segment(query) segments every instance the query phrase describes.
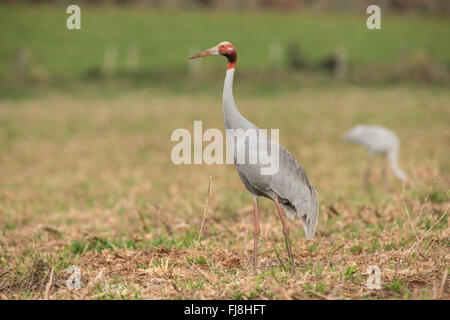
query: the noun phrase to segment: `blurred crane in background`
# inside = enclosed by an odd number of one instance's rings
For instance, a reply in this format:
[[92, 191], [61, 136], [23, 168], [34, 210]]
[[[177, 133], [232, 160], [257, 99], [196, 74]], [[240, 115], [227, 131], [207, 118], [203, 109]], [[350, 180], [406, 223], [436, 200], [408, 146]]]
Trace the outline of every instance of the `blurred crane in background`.
[[[395, 175], [405, 183], [408, 183], [408, 176], [398, 167], [398, 155], [400, 144], [399, 140], [395, 133], [385, 127], [374, 125], [368, 125], [358, 124], [344, 135], [344, 139], [349, 142], [359, 144], [366, 148], [369, 154], [369, 161], [364, 176], [365, 182], [369, 181], [371, 166], [375, 155], [380, 154], [387, 157], [389, 161], [392, 170]], [[383, 170], [383, 177], [386, 178], [386, 163], [384, 163]]]
[[[319, 212], [318, 201], [318, 194], [309, 181], [304, 170], [293, 156], [281, 146], [273, 141], [240, 113], [235, 104], [232, 91], [233, 81], [237, 58], [237, 54], [233, 45], [228, 42], [221, 42], [216, 46], [192, 56], [191, 59], [212, 55], [224, 55], [228, 61], [223, 93], [223, 108], [225, 124], [227, 131], [232, 130], [244, 130], [243, 132], [254, 130], [258, 133], [256, 145], [249, 142], [246, 134], [236, 136], [236, 141], [231, 148], [235, 165], [241, 180], [253, 197], [254, 225], [254, 256], [253, 267], [256, 274], [258, 244], [260, 231], [257, 204], [257, 200], [260, 196], [274, 200], [282, 224], [292, 272], [294, 272], [294, 264], [290, 242], [290, 230], [281, 206], [285, 208], [287, 217], [293, 219], [297, 217], [302, 219], [306, 236], [309, 240], [314, 237]], [[261, 162], [260, 153], [256, 164], [252, 164], [247, 161], [240, 164], [236, 157], [237, 154], [251, 155], [258, 152], [259, 145], [264, 145], [273, 152], [278, 150], [278, 170], [275, 174], [263, 175], [261, 170], [264, 166]], [[227, 144], [231, 143], [227, 135]]]

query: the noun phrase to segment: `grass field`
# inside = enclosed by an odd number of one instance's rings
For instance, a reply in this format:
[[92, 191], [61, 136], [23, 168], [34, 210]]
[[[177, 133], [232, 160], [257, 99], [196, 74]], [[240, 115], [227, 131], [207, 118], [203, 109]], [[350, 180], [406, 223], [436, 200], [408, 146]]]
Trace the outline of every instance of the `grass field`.
[[[138, 9], [128, 8], [82, 7], [82, 29], [73, 31], [67, 30], [65, 7], [30, 7], [2, 6], [0, 12], [0, 38], [3, 44], [0, 48], [0, 73], [9, 72], [18, 46], [26, 46], [31, 49], [35, 58], [44, 65], [50, 74], [67, 78], [79, 76], [91, 69], [102, 65], [105, 50], [111, 47], [118, 47], [118, 68], [123, 68], [127, 48], [132, 44], [140, 47], [141, 69], [160, 70], [187, 69], [186, 58], [194, 51], [210, 47], [223, 40], [231, 40], [239, 51], [240, 66], [244, 69], [260, 69], [268, 66], [269, 45], [276, 44], [286, 46], [293, 41], [299, 41], [305, 60], [316, 62], [331, 54], [338, 48], [346, 48], [350, 63], [370, 63], [376, 61], [391, 61], [418, 50], [425, 50], [438, 60], [448, 63], [450, 43], [441, 40], [450, 38], [449, 22], [446, 16], [438, 17], [412, 15], [398, 16], [383, 15], [382, 30], [369, 31], [365, 26], [367, 16], [363, 13], [358, 15], [340, 14], [324, 14], [309, 12], [290, 14], [263, 12], [228, 13], [204, 11], [179, 12], [175, 11], [156, 11], [144, 8]], [[215, 64], [209, 59], [203, 62], [207, 65]]]
[[[1, 222], [0, 293], [3, 298], [44, 298], [48, 282], [47, 296], [53, 298], [228, 298], [232, 299], [275, 298], [449, 298], [448, 284], [442, 284], [443, 275], [448, 266], [448, 217], [450, 169], [448, 146], [450, 135], [447, 121], [449, 114], [449, 91], [398, 87], [387, 89], [367, 89], [347, 87], [338, 89], [311, 89], [269, 98], [236, 98], [243, 113], [262, 127], [280, 127], [280, 141], [301, 161], [320, 196], [320, 217], [316, 239], [309, 242], [305, 240], [300, 222], [291, 223], [293, 250], [298, 272], [292, 276], [282, 268], [287, 264], [280, 224], [273, 203], [261, 199], [261, 238], [259, 274], [255, 279], [251, 268], [252, 228], [251, 198], [241, 184], [233, 166], [173, 165], [170, 160], [170, 134], [173, 129], [183, 127], [192, 130], [193, 120], [203, 120], [204, 129], [212, 127], [223, 128], [220, 97], [156, 96], [143, 92], [111, 100], [89, 98], [83, 99], [63, 95], [24, 101], [5, 101], [0, 104], [1, 131], [0, 184]], [[364, 150], [346, 144], [339, 138], [353, 123], [368, 120], [395, 128], [402, 140], [401, 165], [412, 179], [412, 187], [402, 192], [401, 183], [389, 175], [389, 190], [381, 180], [379, 166], [373, 172], [371, 189], [363, 189], [361, 180], [365, 157]], [[72, 265], [80, 266], [84, 287], [76, 292], [66, 288], [67, 268]], [[382, 271], [382, 290], [366, 289], [366, 270], [369, 265], [378, 265]], [[212, 189], [208, 202], [209, 209], [198, 248], [197, 241], [207, 194], [209, 176], [212, 176]]]
[[[424, 51], [445, 66], [450, 56], [448, 18], [410, 15], [383, 15], [383, 30], [371, 32], [365, 28], [365, 15], [304, 13], [290, 14], [259, 12], [225, 13], [200, 11], [178, 12], [128, 8], [82, 7], [82, 31], [65, 30], [65, 7], [0, 7], [0, 257], [0, 299], [408, 299], [449, 299], [449, 234], [448, 219], [450, 175], [450, 92], [445, 82], [433, 86], [432, 82], [406, 83], [354, 84], [319, 78], [312, 70], [275, 72], [268, 65], [268, 48], [274, 41], [283, 45], [299, 39], [306, 60], [315, 64], [340, 46], [347, 49], [350, 64], [367, 65], [387, 62], [389, 69], [408, 52]], [[252, 201], [232, 165], [174, 165], [170, 159], [172, 130], [182, 127], [193, 131], [193, 120], [203, 120], [203, 128], [224, 128], [221, 101], [224, 61], [205, 59], [201, 72], [189, 74], [187, 58], [192, 50], [207, 49], [221, 40], [231, 40], [238, 49], [239, 58], [234, 97], [242, 113], [261, 128], [280, 128], [280, 141], [301, 163], [319, 194], [320, 214], [315, 240], [306, 242], [300, 221], [291, 222], [291, 237], [296, 273], [290, 275], [281, 226], [273, 203], [263, 198], [259, 201], [261, 230], [259, 272], [255, 278], [251, 261], [253, 245]], [[381, 158], [374, 163], [370, 186], [363, 186], [362, 177], [366, 164], [366, 150], [343, 142], [342, 135], [356, 123], [373, 123], [391, 127], [401, 139], [400, 166], [411, 177], [411, 186], [405, 189], [389, 172], [387, 186], [381, 178]], [[124, 53], [132, 43], [141, 46], [141, 70], [150, 80], [122, 80], [122, 74], [109, 78], [89, 78], [90, 71], [101, 68], [104, 51], [111, 46], [119, 47], [119, 72], [123, 65]], [[22, 83], [11, 85], [15, 52], [23, 44], [50, 76], [48, 82], [31, 77]], [[381, 290], [367, 288], [367, 267], [374, 265], [381, 269]], [[71, 291], [66, 284], [69, 266], [80, 267], [81, 289]], [[203, 222], [206, 200], [208, 209]]]

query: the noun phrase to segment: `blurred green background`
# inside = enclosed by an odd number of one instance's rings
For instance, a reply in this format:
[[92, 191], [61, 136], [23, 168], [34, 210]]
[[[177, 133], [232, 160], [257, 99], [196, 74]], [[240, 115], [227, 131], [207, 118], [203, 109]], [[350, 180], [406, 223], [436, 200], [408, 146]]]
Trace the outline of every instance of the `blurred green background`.
[[243, 93], [257, 91], [263, 93], [289, 89], [298, 89], [303, 84], [334, 84], [336, 79], [340, 82], [378, 85], [400, 83], [447, 86], [449, 81], [450, 37], [449, 6], [446, 1], [431, 1], [427, 4], [415, 1], [378, 1], [382, 9], [381, 30], [368, 30], [366, 26], [366, 1], [223, 1], [92, 1], [80, 2], [82, 30], [67, 30], [66, 25], [68, 1], [46, 1], [16, 2], [0, 5], [0, 68], [2, 96], [22, 96], [27, 93], [42, 92], [53, 88], [69, 90], [99, 86], [106, 88], [122, 88], [144, 87], [175, 91], [219, 89], [222, 78], [210, 76], [224, 68], [214, 58], [200, 61], [187, 61], [190, 55], [225, 40], [231, 41], [238, 50], [239, 76], [248, 80], [239, 84]]

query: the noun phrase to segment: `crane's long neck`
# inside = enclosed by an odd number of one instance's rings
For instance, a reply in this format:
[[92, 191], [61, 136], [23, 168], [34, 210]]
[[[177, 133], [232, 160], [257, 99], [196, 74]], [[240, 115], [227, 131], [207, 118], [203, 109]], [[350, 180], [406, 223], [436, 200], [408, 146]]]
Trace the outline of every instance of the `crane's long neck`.
[[391, 151], [388, 155], [389, 160], [392, 170], [397, 177], [403, 181], [405, 181], [405, 183], [408, 179], [407, 175], [399, 168], [398, 163], [398, 152], [396, 151]]
[[238, 110], [235, 103], [232, 89], [233, 85], [233, 81], [235, 69], [234, 67], [227, 69], [224, 85], [223, 94], [223, 109], [226, 129], [233, 129], [238, 128], [241, 122], [243, 117]]

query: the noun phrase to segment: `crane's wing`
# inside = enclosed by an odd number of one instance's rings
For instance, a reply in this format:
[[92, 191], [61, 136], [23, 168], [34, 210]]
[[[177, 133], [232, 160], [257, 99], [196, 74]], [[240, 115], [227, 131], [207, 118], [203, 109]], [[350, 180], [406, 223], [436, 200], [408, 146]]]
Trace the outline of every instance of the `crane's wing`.
[[[280, 202], [286, 210], [286, 216], [291, 219], [298, 217], [302, 219], [307, 239], [313, 238], [317, 224], [318, 216], [318, 196], [316, 191], [310, 183], [304, 170], [295, 158], [285, 149], [265, 134], [260, 132], [258, 136], [258, 146], [254, 144], [250, 144], [248, 140], [243, 137], [239, 137], [235, 147], [246, 155], [259, 153], [257, 164], [240, 164], [235, 162], [236, 167], [240, 177], [246, 187], [252, 194], [264, 196]], [[277, 161], [277, 170], [273, 173], [262, 174], [261, 169], [266, 167], [261, 160], [262, 155], [258, 147], [262, 146], [262, 151], [270, 145], [266, 153], [270, 155], [269, 159]], [[274, 150], [278, 150], [278, 156], [273, 154]], [[255, 129], [258, 127], [252, 125]]]
[[[270, 189], [278, 196], [281, 204], [285, 207], [287, 217], [293, 219], [297, 217], [301, 218], [304, 226], [306, 236], [309, 240], [314, 237], [315, 231], [317, 225], [319, 212], [318, 195], [315, 189], [310, 183], [304, 170], [292, 154], [291, 154], [279, 144], [279, 172], [271, 177]], [[272, 141], [273, 146], [278, 144]]]

